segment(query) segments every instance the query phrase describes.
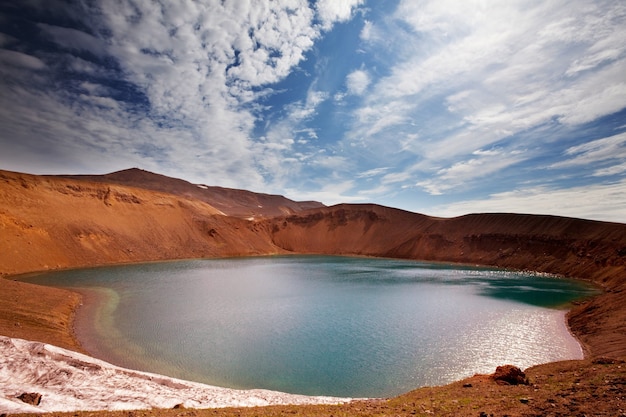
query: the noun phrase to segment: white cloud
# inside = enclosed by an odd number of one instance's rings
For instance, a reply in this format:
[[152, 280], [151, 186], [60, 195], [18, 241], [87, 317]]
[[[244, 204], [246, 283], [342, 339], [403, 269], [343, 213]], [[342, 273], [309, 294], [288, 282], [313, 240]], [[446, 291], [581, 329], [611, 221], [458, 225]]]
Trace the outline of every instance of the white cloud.
[[411, 177], [411, 173], [407, 171], [403, 171], [405, 172], [395, 172], [386, 174], [380, 181], [384, 184], [391, 184], [400, 182], [404, 182], [410, 179]]
[[103, 96], [110, 94], [111, 90], [101, 84], [97, 84], [89, 81], [84, 81], [79, 84], [79, 88], [92, 95], [96, 95]]
[[477, 150], [472, 153], [473, 155], [486, 156], [496, 156], [502, 153], [501, 152], [501, 151], [497, 149], [492, 149], [486, 150], [481, 149]]
[[[253, 130], [260, 111], [254, 100], [268, 94], [264, 86], [278, 82], [291, 73], [324, 30], [330, 29], [333, 23], [349, 19], [361, 0], [346, 2], [323, 2], [314, 7], [305, 0], [233, 2], [183, 0], [163, 3], [158, 7], [148, 0], [91, 3], [78, 14], [69, 8], [56, 10], [55, 15], [71, 14], [69, 21], [82, 18], [91, 28], [91, 34], [77, 29], [38, 23], [40, 31], [60, 48], [46, 56], [55, 67], [69, 74], [82, 74], [71, 89], [45, 93], [45, 100], [33, 98], [36, 92], [14, 89], [1, 100], [4, 107], [20, 102], [28, 111], [7, 110], [3, 116], [3, 130], [12, 129], [11, 137], [22, 144], [11, 145], [13, 151], [41, 140], [32, 136], [31, 122], [43, 129], [64, 157], [57, 160], [65, 167], [68, 157], [98, 159], [101, 154], [119, 154], [118, 164], [139, 166], [184, 177], [196, 182], [216, 182], [223, 185], [259, 189], [274, 181], [278, 184], [295, 171], [297, 158], [289, 158], [297, 140], [292, 129], [303, 130], [297, 123], [314, 116], [317, 106], [327, 99], [327, 94], [311, 89], [306, 100], [290, 107], [291, 124], [274, 126], [263, 140], [256, 142]], [[33, 74], [20, 75], [17, 67], [33, 70], [46, 69], [48, 63], [37, 57], [1, 48], [2, 71], [24, 81]], [[115, 63], [120, 71], [108, 69], [98, 62], [87, 61], [83, 51]], [[44, 72], [39, 84], [44, 88], [51, 79]], [[94, 77], [100, 81], [85, 81], [81, 76]], [[315, 25], [316, 14], [324, 26]], [[10, 44], [12, 40], [4, 37], [3, 44]], [[114, 77], [112, 86], [105, 80]], [[127, 88], [133, 89], [132, 94], [124, 93]], [[107, 34], [100, 39], [93, 34]], [[309, 129], [309, 139], [316, 131]]]
[[84, 104], [92, 106], [110, 109], [120, 111], [122, 109], [118, 101], [108, 97], [104, 97], [95, 95], [88, 95], [82, 94], [77, 97]]
[[106, 56], [106, 43], [102, 40], [82, 31], [70, 28], [68, 28], [39, 23], [37, 26], [50, 38], [60, 46], [67, 49], [72, 49], [86, 51], [100, 57]]
[[364, 0], [318, 0], [316, 4], [317, 13], [324, 29], [329, 29], [333, 23], [345, 21], [350, 19], [355, 8], [364, 3]]
[[291, 106], [291, 110], [288, 118], [290, 119], [300, 121], [312, 117], [315, 113], [319, 105], [329, 98], [326, 92], [316, 90], [311, 87], [307, 93], [306, 99], [304, 103], [297, 102]]
[[[0, 114], [0, 126], [3, 138], [11, 138], [2, 143], [3, 168], [34, 173], [103, 173], [132, 166], [140, 166], [147, 169], [157, 170], [160, 166], [153, 161], [163, 156], [170, 132], [159, 131], [145, 121], [128, 119], [128, 113], [118, 108], [119, 102], [110, 102], [90, 103], [90, 97], [73, 96], [63, 91], [49, 91], [45, 88], [35, 89], [20, 86], [12, 88], [6, 95], [0, 95], [0, 104], [4, 110]], [[137, 150], [141, 143], [129, 147], [128, 134], [139, 129], [143, 131], [141, 138], [144, 144], [149, 137], [149, 142], [163, 151], [153, 159], [145, 159], [140, 156]], [[167, 171], [170, 167], [163, 167], [162, 171]]]
[[347, 76], [346, 81], [347, 90], [349, 94], [358, 95], [363, 95], [365, 92], [371, 81], [369, 73], [367, 71], [359, 69], [352, 72]]
[[311, 161], [311, 164], [316, 166], [318, 168], [323, 168], [331, 171], [334, 173], [338, 171], [347, 171], [347, 169], [351, 164], [350, 160], [344, 156], [334, 155], [327, 155], [321, 152], [317, 156], [316, 158]]
[[14, 67], [31, 70], [41, 70], [46, 68], [46, 64], [41, 60], [34, 56], [26, 54], [16, 51], [4, 49], [0, 49], [0, 62], [3, 66], [7, 66]]
[[[591, 121], [626, 108], [626, 83], [623, 76], [626, 71], [626, 6], [618, 2], [600, 4], [583, 0], [574, 2], [480, 1], [450, 1], [401, 1], [395, 14], [397, 21], [408, 24], [415, 35], [412, 42], [404, 42], [399, 61], [391, 64], [388, 75], [372, 83], [363, 107], [355, 111], [353, 128], [349, 135], [350, 141], [356, 138], [368, 145], [391, 138], [402, 138], [410, 120], [420, 133], [420, 139], [411, 147], [423, 160], [423, 165], [434, 167], [453, 164], [460, 159], [464, 160], [477, 148], [487, 149], [504, 139], [555, 120], [565, 125], [573, 126]], [[406, 27], [388, 25], [386, 37], [406, 37]], [[431, 119], [432, 107], [438, 105], [445, 97], [446, 113], [437, 112], [437, 121]], [[398, 148], [388, 143], [377, 157], [383, 157]], [[519, 147], [528, 147], [529, 143], [518, 143]], [[550, 139], [534, 137], [537, 141]]]
[[[279, 188], [291, 179], [300, 174], [302, 166], [301, 162], [315, 160], [314, 150], [309, 150], [305, 153], [300, 154], [295, 158], [288, 158], [294, 151], [296, 143], [303, 146], [307, 145], [310, 139], [318, 139], [315, 130], [301, 126], [315, 116], [319, 105], [329, 98], [327, 93], [316, 90], [313, 85], [308, 91], [305, 100], [293, 102], [285, 107], [285, 116], [270, 125], [263, 140], [254, 145], [255, 153], [264, 157], [258, 159], [257, 163], [265, 177], [271, 181], [273, 186]], [[304, 135], [306, 139], [302, 139], [300, 135]]]
[[488, 151], [483, 151], [479, 150], [474, 152], [474, 156], [469, 159], [456, 162], [451, 166], [439, 170], [428, 179], [417, 182], [416, 185], [422, 188], [432, 195], [440, 195], [447, 191], [463, 186], [470, 188], [469, 184], [473, 181], [493, 174], [511, 166], [523, 160], [524, 158], [523, 153], [515, 152], [504, 153], [496, 150]]
[[513, 191], [493, 194], [486, 199], [463, 201], [430, 208], [429, 213], [433, 215], [447, 217], [457, 216], [470, 213], [497, 212], [544, 214], [583, 218], [604, 221], [608, 221], [624, 223], [626, 219], [624, 212], [626, 205], [626, 179], [617, 182], [608, 184], [600, 184], [567, 188], [556, 188], [544, 186], [532, 188], [520, 189]]
[[360, 38], [364, 41], [368, 41], [372, 39], [374, 35], [373, 23], [370, 21], [366, 20], [362, 29], [360, 33]]
[[[165, 118], [192, 133], [192, 142], [185, 145], [189, 148], [205, 149], [198, 152], [197, 176], [206, 168], [200, 166], [202, 160], [210, 161], [215, 170], [227, 173], [228, 182], [259, 189], [265, 181], [278, 178], [281, 171], [271, 171], [293, 144], [284, 141], [294, 139], [289, 136], [274, 138], [268, 135], [269, 140], [253, 144], [252, 131], [256, 118], [253, 112], [242, 107], [256, 99], [255, 88], [276, 82], [283, 78], [303, 59], [305, 51], [311, 48], [319, 33], [312, 25], [314, 13], [303, 0], [272, 2], [205, 2], [183, 1], [156, 8], [148, 1], [139, 1], [134, 9], [123, 3], [105, 2], [103, 11], [107, 24], [112, 33], [110, 49], [122, 66], [128, 80], [143, 89], [149, 101], [154, 119]], [[179, 151], [181, 160], [176, 159], [171, 163], [192, 168], [184, 162], [185, 152]], [[211, 178], [220, 177], [219, 172], [213, 172]], [[301, 111], [306, 112], [308, 108], [302, 106]], [[307, 117], [303, 112], [299, 117]]]
[[353, 203], [365, 201], [364, 197], [352, 195], [349, 191], [353, 189], [355, 184], [350, 180], [343, 181], [337, 181], [330, 183], [321, 184], [317, 191], [304, 191], [300, 189], [285, 189], [285, 195], [292, 199], [304, 201], [309, 200], [319, 201], [327, 205], [331, 205], [343, 203]]
[[626, 162], [623, 162], [623, 163], [615, 165], [610, 166], [606, 168], [596, 169], [592, 175], [597, 177], [617, 175], [619, 174], [626, 173]]
[[393, 187], [388, 184], [382, 184], [382, 183], [372, 188], [363, 188], [357, 191], [357, 196], [366, 201], [371, 201], [372, 198], [378, 197], [382, 195], [387, 195], [391, 192], [392, 193], [395, 191]]
[[359, 178], [370, 178], [378, 176], [383, 174], [390, 169], [388, 168], [390, 167], [380, 167], [378, 168], [374, 168], [357, 174], [356, 177]]
[[600, 162], [604, 162], [612, 160], [621, 163], [626, 159], [626, 133], [622, 133], [616, 135], [592, 141], [579, 145], [568, 148], [565, 152], [565, 156], [570, 156], [570, 158], [550, 165], [550, 168], [563, 168], [579, 166], [591, 166]]

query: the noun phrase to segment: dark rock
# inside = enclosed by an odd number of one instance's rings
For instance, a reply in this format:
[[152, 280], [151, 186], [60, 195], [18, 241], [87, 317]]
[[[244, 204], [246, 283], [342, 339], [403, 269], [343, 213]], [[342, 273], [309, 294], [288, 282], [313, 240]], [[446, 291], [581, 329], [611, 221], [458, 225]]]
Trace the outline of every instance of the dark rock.
[[497, 366], [496, 371], [491, 377], [499, 384], [508, 385], [520, 385], [518, 384], [528, 385], [529, 383], [524, 372], [519, 368], [512, 365], [506, 365], [502, 366]]
[[183, 403], [178, 404], [174, 405], [173, 409], [183, 409], [185, 408]]
[[614, 364], [619, 363], [617, 362], [620, 362], [615, 359], [606, 357], [600, 357], [593, 360], [593, 364], [605, 365]]
[[472, 386], [472, 384], [470, 383], [465, 383], [464, 385], [463, 383], [463, 388], [471, 388]]
[[24, 402], [28, 404], [37, 406], [41, 403], [42, 395], [38, 393], [21, 393], [17, 398]]

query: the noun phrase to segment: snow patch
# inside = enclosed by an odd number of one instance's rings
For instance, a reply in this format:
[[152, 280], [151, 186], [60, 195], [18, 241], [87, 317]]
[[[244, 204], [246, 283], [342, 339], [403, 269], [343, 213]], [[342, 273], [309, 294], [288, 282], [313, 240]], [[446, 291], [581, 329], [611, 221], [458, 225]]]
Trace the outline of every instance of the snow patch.
[[[239, 390], [217, 387], [119, 367], [91, 357], [44, 343], [0, 336], [0, 413], [67, 412], [72, 411], [149, 409], [154, 408], [172, 408], [180, 403], [187, 408], [245, 407], [287, 404], [336, 404], [350, 402], [350, 398], [304, 396], [259, 389], [249, 390]], [[25, 392], [34, 392], [42, 394], [40, 406], [33, 406], [25, 403], [16, 397]]]

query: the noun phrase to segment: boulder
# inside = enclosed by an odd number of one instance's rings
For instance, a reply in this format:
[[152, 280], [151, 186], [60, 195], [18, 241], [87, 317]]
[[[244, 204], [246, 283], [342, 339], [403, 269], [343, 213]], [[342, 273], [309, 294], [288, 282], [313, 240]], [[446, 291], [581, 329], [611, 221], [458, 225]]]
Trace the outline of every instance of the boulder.
[[511, 365], [506, 365], [502, 366], [497, 366], [495, 373], [491, 376], [498, 384], [507, 385], [521, 385], [519, 384], [527, 385], [529, 382], [524, 372], [519, 368], [515, 366]]

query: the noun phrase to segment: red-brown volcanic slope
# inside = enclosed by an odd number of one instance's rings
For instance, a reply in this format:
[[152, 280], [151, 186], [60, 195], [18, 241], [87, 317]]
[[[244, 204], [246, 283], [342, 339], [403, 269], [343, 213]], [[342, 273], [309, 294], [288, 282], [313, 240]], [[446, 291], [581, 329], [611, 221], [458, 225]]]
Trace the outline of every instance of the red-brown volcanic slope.
[[[209, 189], [139, 170], [129, 170], [100, 177], [46, 177], [0, 171], [0, 276], [52, 269], [169, 259], [278, 254], [282, 253], [363, 255], [478, 264], [555, 273], [591, 281], [603, 287], [604, 293], [575, 307], [569, 314], [569, 324], [586, 348], [588, 357], [626, 358], [626, 224], [601, 222], [549, 216], [503, 214], [477, 214], [448, 219], [442, 219], [374, 205], [344, 205], [320, 208], [318, 203], [296, 203], [278, 196], [265, 196], [238, 190], [225, 190], [207, 198]], [[37, 340], [80, 350], [71, 334], [72, 309], [78, 301], [73, 293], [4, 280], [0, 284], [0, 334]], [[568, 381], [583, 373], [596, 375], [597, 366], [588, 361], [559, 372]], [[621, 410], [621, 397], [602, 409]], [[581, 397], [589, 401], [600, 401], [588, 392]], [[250, 221], [240, 218], [256, 215], [258, 220]], [[255, 209], [245, 208], [248, 203], [257, 204]], [[551, 374], [557, 366], [545, 367]], [[311, 204], [317, 208], [302, 211]]]
[[324, 207], [322, 203], [312, 201], [296, 202], [279, 195], [256, 193], [249, 191], [197, 184], [192, 184], [186, 181], [169, 177], [134, 168], [103, 175], [86, 175], [64, 176], [67, 178], [122, 185], [135, 187], [177, 195], [186, 198], [196, 199], [207, 203], [218, 209], [225, 215], [248, 219], [270, 217], [295, 213], [303, 210]]
[[3, 238], [0, 244], [0, 273], [11, 274], [43, 270], [141, 261], [204, 257], [267, 254], [276, 251], [265, 235], [258, 233], [256, 224], [242, 219], [221, 215], [220, 211], [203, 201], [131, 187], [61, 178], [36, 176], [0, 171], [0, 228]]

